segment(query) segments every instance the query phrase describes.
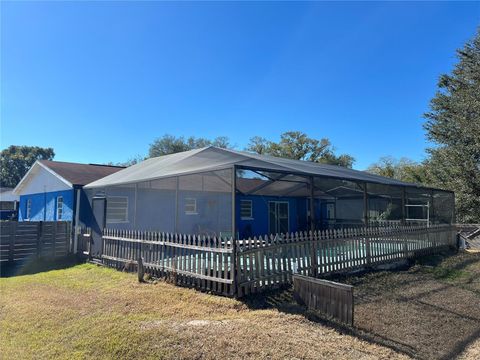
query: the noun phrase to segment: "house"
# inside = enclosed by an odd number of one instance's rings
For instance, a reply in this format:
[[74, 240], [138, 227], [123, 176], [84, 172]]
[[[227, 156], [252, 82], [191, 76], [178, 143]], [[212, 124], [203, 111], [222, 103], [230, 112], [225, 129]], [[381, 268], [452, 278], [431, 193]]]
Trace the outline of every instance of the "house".
[[13, 193], [13, 188], [7, 187], [0, 187], [0, 220], [4, 220], [15, 219], [17, 216], [18, 205], [19, 197]]
[[81, 202], [86, 199], [82, 189], [84, 185], [119, 171], [124, 167], [90, 164], [84, 164], [65, 162], [40, 160], [35, 162], [27, 173], [14, 189], [13, 193], [19, 196], [19, 206], [18, 221], [74, 221], [84, 213], [88, 213], [88, 207], [80, 206]]
[[104, 227], [121, 229], [142, 230], [204, 235], [231, 236], [238, 238], [316, 229], [340, 228], [371, 225], [413, 223], [417, 224], [452, 223], [454, 216], [454, 193], [443, 190], [428, 188], [343, 167], [267, 156], [213, 147], [198, 149], [149, 159], [93, 182], [84, 187], [93, 216], [86, 225], [91, 226], [98, 235]]

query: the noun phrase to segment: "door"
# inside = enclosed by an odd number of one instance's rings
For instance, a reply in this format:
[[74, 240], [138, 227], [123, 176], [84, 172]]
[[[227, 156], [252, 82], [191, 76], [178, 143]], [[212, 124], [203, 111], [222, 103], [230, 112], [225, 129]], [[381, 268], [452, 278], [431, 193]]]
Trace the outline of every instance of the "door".
[[92, 201], [93, 222], [92, 231], [91, 237], [90, 256], [99, 258], [102, 254], [103, 245], [102, 232], [105, 227], [106, 207], [106, 198], [93, 198]]
[[285, 233], [289, 232], [289, 202], [274, 201], [270, 201], [269, 204], [269, 234]]

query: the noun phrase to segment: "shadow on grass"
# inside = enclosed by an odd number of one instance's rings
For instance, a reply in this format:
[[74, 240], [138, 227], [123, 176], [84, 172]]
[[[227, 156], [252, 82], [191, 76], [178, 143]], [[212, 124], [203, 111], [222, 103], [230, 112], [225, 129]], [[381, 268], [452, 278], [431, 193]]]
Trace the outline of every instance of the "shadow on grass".
[[340, 333], [352, 335], [372, 343], [388, 347], [398, 352], [415, 358], [444, 360], [454, 358], [464, 351], [470, 344], [480, 337], [480, 296], [474, 288], [467, 288], [460, 282], [465, 278], [462, 274], [469, 272], [468, 266], [475, 264], [475, 272], [480, 269], [480, 254], [476, 256], [465, 254], [444, 253], [419, 259], [409, 267], [394, 271], [373, 271], [354, 274], [333, 276], [328, 279], [354, 285], [355, 303], [354, 326], [349, 326], [316, 311], [308, 309], [295, 301], [292, 288], [287, 287], [258, 294], [252, 294], [242, 299], [250, 309], [276, 309], [284, 313], [301, 315], [314, 322], [334, 328]]
[[379, 334], [365, 331], [360, 328], [342, 323], [333, 318], [310, 309], [297, 303], [294, 298], [292, 288], [288, 287], [270, 291], [259, 294], [253, 294], [248, 296], [243, 299], [244, 303], [252, 310], [271, 309], [275, 309], [281, 312], [296, 315], [302, 315], [310, 321], [333, 328], [341, 334], [345, 334], [357, 337], [368, 342], [388, 347], [400, 353], [415, 357], [415, 349], [407, 344], [395, 341]]
[[0, 277], [8, 277], [26, 275], [49, 271], [54, 270], [65, 269], [79, 264], [85, 262], [85, 260], [81, 258], [74, 255], [64, 257], [60, 258], [48, 258], [30, 259], [23, 262], [11, 265], [6, 265], [2, 264], [0, 270]]

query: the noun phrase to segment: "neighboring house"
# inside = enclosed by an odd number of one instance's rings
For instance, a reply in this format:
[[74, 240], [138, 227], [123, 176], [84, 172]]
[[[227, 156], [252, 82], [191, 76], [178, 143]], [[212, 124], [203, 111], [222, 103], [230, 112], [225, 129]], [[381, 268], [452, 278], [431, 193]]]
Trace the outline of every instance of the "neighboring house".
[[88, 183], [102, 178], [123, 169], [123, 167], [91, 164], [84, 164], [54, 161], [40, 160], [35, 162], [27, 173], [15, 188], [13, 193], [20, 196], [18, 221], [74, 221], [78, 218], [88, 216], [88, 206], [80, 206], [85, 197], [82, 190], [83, 186]]
[[0, 187], [0, 220], [4, 220], [15, 219], [17, 215], [19, 196], [14, 194], [13, 193], [13, 188], [5, 187]]
[[234, 236], [238, 238], [317, 229], [341, 228], [379, 224], [383, 222], [398, 224], [403, 223], [452, 223], [454, 216], [454, 193], [428, 188], [338, 166], [286, 159], [212, 147], [200, 149], [149, 159], [86, 185], [85, 192], [92, 209], [93, 218], [84, 225], [91, 226], [98, 235], [103, 227], [120, 229], [160, 231], [164, 232], [224, 236]]

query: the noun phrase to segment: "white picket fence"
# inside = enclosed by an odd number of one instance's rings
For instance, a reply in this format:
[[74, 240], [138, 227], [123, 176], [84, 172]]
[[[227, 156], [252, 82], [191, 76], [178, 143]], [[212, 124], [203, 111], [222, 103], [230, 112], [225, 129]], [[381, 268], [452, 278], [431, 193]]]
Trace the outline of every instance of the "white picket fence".
[[139, 258], [142, 258], [145, 270], [153, 275], [170, 278], [176, 283], [230, 296], [242, 296], [292, 282], [292, 274], [297, 273], [304, 275], [317, 277], [328, 274], [349, 271], [434, 253], [444, 248], [456, 246], [456, 228], [447, 224], [427, 227], [415, 227], [401, 226], [385, 228], [361, 228], [280, 234], [235, 241], [227, 238], [107, 229], [103, 231], [103, 245], [102, 260], [106, 265], [118, 268], [135, 268]]

